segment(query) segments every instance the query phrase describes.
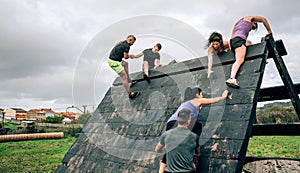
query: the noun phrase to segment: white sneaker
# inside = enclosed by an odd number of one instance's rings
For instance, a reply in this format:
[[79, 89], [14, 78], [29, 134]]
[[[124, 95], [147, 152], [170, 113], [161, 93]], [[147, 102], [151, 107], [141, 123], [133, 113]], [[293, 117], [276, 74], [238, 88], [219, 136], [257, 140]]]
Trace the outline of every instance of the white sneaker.
[[238, 81], [236, 79], [230, 78], [226, 81], [226, 84], [230, 87], [232, 87], [238, 89], [239, 88]]

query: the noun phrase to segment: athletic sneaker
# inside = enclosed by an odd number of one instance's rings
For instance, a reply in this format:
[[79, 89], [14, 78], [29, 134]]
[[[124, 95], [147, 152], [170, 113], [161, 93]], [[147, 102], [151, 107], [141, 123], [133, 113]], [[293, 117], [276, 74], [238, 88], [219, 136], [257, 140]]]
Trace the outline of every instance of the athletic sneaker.
[[131, 92], [129, 95], [130, 100], [131, 99], [135, 98], [140, 95], [140, 92]]
[[231, 78], [227, 80], [226, 83], [229, 87], [232, 87], [238, 89], [239, 88], [238, 81], [235, 79]]
[[149, 84], [150, 80], [147, 74], [146, 75], [144, 72], [143, 77]]

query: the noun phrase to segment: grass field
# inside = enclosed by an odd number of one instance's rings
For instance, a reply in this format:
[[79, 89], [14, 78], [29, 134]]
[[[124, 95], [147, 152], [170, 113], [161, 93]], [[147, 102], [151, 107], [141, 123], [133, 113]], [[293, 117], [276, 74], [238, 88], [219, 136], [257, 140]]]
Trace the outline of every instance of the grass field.
[[[5, 172], [21, 173], [26, 172], [36, 173], [47, 172], [54, 172], [57, 166], [61, 164], [62, 159], [70, 147], [74, 142], [77, 138], [63, 138], [65, 139], [47, 140], [40, 140], [28, 141], [12, 142], [0, 143], [0, 173]], [[260, 156], [277, 157], [281, 157], [300, 158], [300, 153], [299, 149], [300, 145], [300, 137], [284, 137], [278, 136], [274, 137], [255, 137], [251, 138], [248, 149], [247, 156]]]
[[0, 143], [0, 173], [13, 172], [13, 173], [30, 172], [34, 173], [49, 172], [54, 172], [57, 166], [61, 164], [62, 159], [68, 150], [76, 139], [74, 138], [62, 138], [64, 139], [42, 140], [23, 141], [17, 142], [12, 142]]
[[277, 157], [296, 158], [300, 158], [300, 136], [257, 136], [251, 138], [250, 142], [248, 147], [247, 156], [257, 156], [262, 157], [260, 156]]
[[5, 122], [4, 125], [5, 128], [9, 128], [14, 131], [16, 131], [18, 126], [20, 125], [18, 124], [11, 123], [9, 122]]

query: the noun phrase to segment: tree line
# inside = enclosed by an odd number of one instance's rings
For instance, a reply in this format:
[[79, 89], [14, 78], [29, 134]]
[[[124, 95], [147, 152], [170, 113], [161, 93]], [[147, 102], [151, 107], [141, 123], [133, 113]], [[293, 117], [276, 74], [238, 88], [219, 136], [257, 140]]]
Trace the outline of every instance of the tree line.
[[270, 103], [265, 105], [262, 107], [258, 108], [256, 112], [257, 124], [261, 124], [278, 123], [299, 123], [299, 120], [294, 108], [290, 102], [273, 102], [275, 103]]

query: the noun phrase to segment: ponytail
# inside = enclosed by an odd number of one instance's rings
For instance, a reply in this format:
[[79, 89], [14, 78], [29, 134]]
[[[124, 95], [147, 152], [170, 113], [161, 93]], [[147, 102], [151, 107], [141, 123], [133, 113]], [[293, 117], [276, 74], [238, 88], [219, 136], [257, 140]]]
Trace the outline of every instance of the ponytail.
[[198, 93], [202, 92], [202, 89], [198, 87], [191, 88], [189, 87], [187, 88], [186, 88], [184, 96], [184, 102], [192, 99], [196, 98], [196, 94], [200, 94]]

